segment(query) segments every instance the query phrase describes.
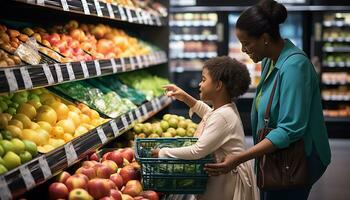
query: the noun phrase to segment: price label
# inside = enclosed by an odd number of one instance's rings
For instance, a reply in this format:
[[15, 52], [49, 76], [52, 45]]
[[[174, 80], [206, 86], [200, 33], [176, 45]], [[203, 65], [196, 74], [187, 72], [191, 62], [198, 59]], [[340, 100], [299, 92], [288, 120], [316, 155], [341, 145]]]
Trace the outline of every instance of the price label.
[[35, 4], [35, 0], [27, 0], [26, 2], [31, 4]]
[[121, 16], [121, 20], [126, 21], [127, 19], [127, 18], [124, 11], [123, 7], [122, 7], [118, 5], [117, 7], [118, 7], [119, 12]]
[[8, 187], [8, 185], [6, 181], [4, 176], [2, 174], [0, 177], [0, 199], [3, 200], [8, 200], [12, 199], [12, 195]]
[[106, 3], [108, 11], [110, 18], [115, 18], [115, 17], [112, 5], [110, 3]]
[[94, 0], [94, 2], [96, 10], [98, 16], [101, 17], [103, 16], [100, 5], [98, 0]]
[[125, 8], [127, 15], [128, 20], [129, 22], [133, 22], [133, 19], [131, 11], [129, 8]]
[[75, 78], [75, 76], [71, 63], [66, 63], [66, 67], [68, 72], [69, 78], [69, 80], [74, 80]]
[[143, 116], [148, 116], [148, 112], [145, 104], [144, 103], [141, 107], [143, 114]]
[[160, 98], [156, 98], [155, 100], [157, 108], [160, 110], [162, 106], [161, 107], [161, 103], [159, 99]]
[[151, 14], [147, 12], [148, 24], [153, 25], [154, 25], [154, 22], [153, 22]]
[[50, 69], [47, 64], [43, 64], [42, 67], [47, 80], [49, 85], [53, 84], [54, 82], [54, 80]]
[[124, 127], [127, 128], [129, 124], [128, 123], [125, 115], [122, 115], [121, 118], [122, 122]]
[[138, 68], [142, 68], [143, 67], [143, 63], [140, 56], [136, 56], [136, 58], [135, 56]]
[[6, 69], [4, 70], [7, 81], [9, 86], [10, 92], [16, 91], [18, 90], [18, 86], [14, 73], [12, 69]]
[[110, 122], [109, 122], [112, 128], [114, 136], [116, 137], [119, 136], [120, 133], [116, 123], [114, 120], [110, 120]]
[[157, 110], [157, 106], [154, 99], [153, 101], [152, 99], [151, 103], [153, 112], [154, 111]]
[[126, 68], [125, 62], [124, 58], [120, 58], [121, 65], [122, 69], [122, 71], [127, 71]]
[[101, 71], [100, 64], [98, 60], [94, 60], [95, 67], [96, 71], [96, 75], [98, 76], [101, 75]]
[[89, 76], [89, 72], [85, 61], [80, 61], [81, 66], [83, 71], [84, 77], [84, 78], [88, 78]]
[[136, 120], [134, 118], [134, 117], [132, 112], [129, 112], [129, 116], [131, 123]]
[[39, 163], [42, 173], [43, 171], [44, 179], [46, 180], [51, 177], [52, 173], [51, 170], [48, 165], [45, 155], [44, 155], [40, 157], [39, 158]]
[[32, 81], [29, 74], [27, 67], [21, 67], [20, 70], [24, 83], [25, 87], [25, 89], [32, 89], [33, 87]]
[[129, 57], [130, 62], [130, 66], [132, 70], [135, 70], [135, 63], [133, 57]]
[[77, 159], [78, 158], [76, 152], [72, 143], [70, 142], [68, 143], [64, 146], [66, 155], [67, 161], [68, 166], [72, 165]]
[[135, 11], [138, 23], [141, 23], [142, 25], [143, 21], [143, 20], [140, 9], [139, 9], [135, 10]]
[[69, 11], [69, 7], [67, 1], [65, 0], [61, 0], [61, 4], [64, 11]]
[[156, 24], [159, 26], [163, 25], [162, 24], [160, 18], [160, 16], [154, 16], [155, 20], [156, 20]]
[[114, 58], [113, 58], [111, 59], [110, 59], [113, 71], [113, 73], [117, 73], [118, 69], [117, 71], [117, 65]]
[[155, 57], [155, 53], [153, 53], [149, 55], [150, 61], [151, 59], [151, 64], [155, 64], [156, 62]]
[[81, 0], [83, 7], [84, 13], [86, 14], [90, 14], [90, 11], [86, 0]]
[[148, 55], [143, 55], [142, 58], [143, 62], [146, 67], [150, 65], [148, 57]]
[[26, 186], [26, 189], [29, 190], [31, 189], [36, 185], [33, 177], [27, 165], [23, 165], [19, 167], [20, 173], [23, 179]]
[[103, 145], [104, 144], [107, 142], [107, 138], [105, 134], [103, 129], [101, 127], [97, 127], [97, 130], [96, 128], [99, 137]]
[[56, 63], [57, 64], [54, 64], [57, 77], [58, 81], [57, 80], [58, 83], [63, 82], [63, 77], [60, 65]]
[[140, 110], [138, 108], [135, 110], [136, 116], [138, 120], [141, 119], [142, 116]]
[[37, 0], [37, 4], [43, 6], [45, 5], [45, 0]]

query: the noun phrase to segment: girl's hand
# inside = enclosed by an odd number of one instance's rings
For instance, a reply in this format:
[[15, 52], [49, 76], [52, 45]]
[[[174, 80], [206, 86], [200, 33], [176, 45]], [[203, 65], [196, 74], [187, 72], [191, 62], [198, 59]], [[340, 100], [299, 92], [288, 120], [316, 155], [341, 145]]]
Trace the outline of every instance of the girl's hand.
[[159, 157], [159, 153], [160, 149], [153, 149], [151, 152], [151, 156], [154, 158], [158, 158]]
[[165, 88], [166, 94], [168, 97], [172, 97], [176, 98], [176, 99], [181, 101], [185, 101], [185, 99], [188, 94], [180, 88], [177, 86], [173, 84], [171, 84], [163, 86], [164, 90]]

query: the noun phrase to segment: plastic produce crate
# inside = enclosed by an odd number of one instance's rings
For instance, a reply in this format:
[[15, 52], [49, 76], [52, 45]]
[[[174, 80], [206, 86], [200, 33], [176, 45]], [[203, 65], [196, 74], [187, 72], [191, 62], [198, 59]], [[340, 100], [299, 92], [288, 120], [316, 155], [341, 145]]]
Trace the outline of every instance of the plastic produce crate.
[[152, 149], [168, 147], [180, 147], [192, 145], [197, 141], [197, 138], [161, 138], [143, 139], [137, 138], [135, 144], [135, 149], [136, 159], [141, 166], [142, 183], [145, 190], [149, 189], [168, 194], [199, 194], [205, 192], [208, 175], [204, 170], [204, 166], [205, 164], [214, 162], [213, 156], [209, 155], [204, 158], [197, 160], [186, 160], [171, 158], [151, 158], [151, 151]]

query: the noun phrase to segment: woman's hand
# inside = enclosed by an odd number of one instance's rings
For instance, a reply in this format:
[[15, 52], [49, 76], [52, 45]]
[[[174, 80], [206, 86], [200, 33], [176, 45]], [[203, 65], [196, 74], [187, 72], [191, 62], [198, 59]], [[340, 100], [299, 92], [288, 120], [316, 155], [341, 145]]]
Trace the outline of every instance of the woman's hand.
[[239, 155], [235, 154], [236, 155], [230, 154], [232, 155], [227, 155], [223, 161], [224, 162], [218, 163], [206, 164], [204, 170], [211, 176], [217, 176], [223, 174], [225, 174], [236, 168], [239, 164], [241, 164], [240, 160]]
[[166, 95], [169, 97], [173, 97], [183, 102], [189, 106], [189, 107], [193, 107], [195, 105], [196, 101], [196, 99], [195, 99], [183, 90], [177, 86], [173, 84], [169, 84], [162, 87], [166, 90]]
[[153, 149], [151, 152], [151, 156], [154, 158], [158, 158], [159, 157], [159, 153], [160, 149]]

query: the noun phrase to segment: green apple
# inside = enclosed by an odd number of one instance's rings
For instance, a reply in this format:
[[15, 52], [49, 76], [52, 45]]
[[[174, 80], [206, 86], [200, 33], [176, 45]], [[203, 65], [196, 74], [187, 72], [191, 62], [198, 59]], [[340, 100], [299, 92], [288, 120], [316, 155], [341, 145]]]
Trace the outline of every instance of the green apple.
[[2, 111], [4, 111], [8, 109], [8, 106], [4, 101], [0, 101], [0, 107]]
[[36, 94], [31, 93], [30, 95], [29, 93], [28, 100], [35, 100], [40, 102], [40, 97]]
[[7, 113], [11, 115], [15, 115], [16, 113], [16, 108], [10, 107], [6, 110], [6, 114]]
[[140, 123], [136, 124], [133, 128], [133, 130], [136, 132], [134, 133], [140, 134], [138, 133], [142, 133], [143, 129], [143, 125]]
[[23, 142], [25, 145], [25, 151], [28, 151], [32, 156], [33, 157], [37, 155], [38, 151], [37, 152], [37, 147], [35, 143], [31, 141], [27, 140], [23, 140]]
[[154, 123], [152, 132], [159, 135], [160, 136], [163, 132], [163, 131], [159, 124], [155, 124]]
[[166, 114], [163, 116], [163, 120], [167, 121], [171, 118], [171, 114]]
[[0, 163], [1, 165], [5, 165], [5, 163], [2, 157], [0, 157]]
[[12, 151], [8, 151], [10, 152], [7, 152], [3, 158], [3, 159], [5, 163], [5, 167], [9, 170], [10, 170], [20, 165], [21, 165], [21, 160], [19, 156], [13, 152]]
[[2, 130], [1, 133], [3, 139], [6, 140], [11, 140], [12, 139], [12, 135], [10, 131], [6, 130]]
[[32, 160], [32, 156], [28, 151], [24, 151], [20, 153], [19, 156], [21, 160], [21, 162], [22, 164], [27, 162], [31, 160]]
[[186, 132], [186, 136], [191, 137], [193, 137], [196, 130], [195, 128], [188, 128]]
[[181, 137], [187, 136], [186, 135], [186, 130], [185, 129], [180, 127], [181, 128], [177, 128], [176, 131], [177, 135]]
[[177, 132], [176, 134], [176, 129], [171, 127], [172, 128], [168, 128], [167, 131], [167, 132], [171, 133], [173, 137], [176, 136]]
[[165, 131], [169, 128], [169, 123], [167, 121], [163, 120], [160, 122], [160, 126], [164, 132]]
[[180, 120], [178, 124], [178, 127], [186, 129], [188, 127], [188, 123], [184, 120]]
[[185, 120], [185, 117], [181, 116], [178, 116], [178, 120]]
[[[85, 190], [80, 188], [76, 188], [69, 192], [69, 196], [68, 199], [71, 200], [93, 200], [93, 197]], [[96, 187], [95, 189], [97, 189]]]
[[169, 122], [169, 126], [175, 128], [179, 127], [178, 126], [178, 122], [179, 122], [177, 118], [173, 117], [171, 118], [170, 118], [168, 122]]
[[153, 133], [149, 135], [148, 138], [157, 138], [161, 137], [157, 134]]
[[0, 145], [0, 159], [5, 153], [5, 152], [4, 148]]
[[16, 103], [20, 104], [24, 103], [28, 101], [28, 92], [26, 91], [21, 92], [15, 93], [13, 97], [12, 96], [12, 101], [16, 102]]
[[0, 164], [0, 174], [6, 173], [8, 170], [7, 169], [4, 165]]
[[0, 144], [3, 148], [5, 152], [6, 153], [14, 150], [14, 146], [10, 141], [6, 140], [2, 140], [1, 142], [0, 140]]
[[168, 138], [169, 138], [173, 137], [172, 133], [168, 132], [165, 132], [161, 134], [161, 137]]
[[152, 124], [150, 123], [147, 123], [143, 124], [143, 130], [146, 135], [150, 135], [152, 132]]
[[13, 151], [17, 154], [18, 154], [22, 153], [25, 149], [25, 144], [22, 142], [23, 141], [17, 138], [15, 138], [11, 140], [11, 144], [12, 143], [14, 147]]
[[19, 104], [15, 102], [12, 102], [8, 104], [8, 107], [11, 107], [17, 109], [19, 106]]
[[193, 128], [197, 129], [197, 127], [198, 125], [192, 122], [192, 123], [188, 125], [188, 128]]

